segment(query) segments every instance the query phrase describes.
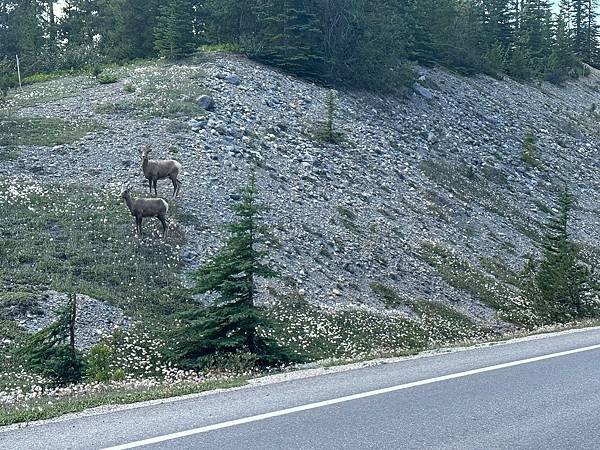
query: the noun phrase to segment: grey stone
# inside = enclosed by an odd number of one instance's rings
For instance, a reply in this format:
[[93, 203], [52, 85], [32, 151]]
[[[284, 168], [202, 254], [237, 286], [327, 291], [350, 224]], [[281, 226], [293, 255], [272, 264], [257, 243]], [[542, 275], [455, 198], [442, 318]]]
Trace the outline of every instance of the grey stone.
[[433, 93], [431, 91], [420, 84], [419, 83], [415, 83], [413, 87], [416, 93], [420, 95], [422, 97], [428, 100], [432, 100], [434, 97]]
[[232, 74], [227, 76], [224, 79], [225, 82], [236, 86], [241, 84], [241, 79], [239, 76]]
[[205, 95], [201, 95], [203, 96], [198, 97], [196, 101], [198, 105], [202, 108], [207, 111], [213, 111], [215, 107], [215, 101], [213, 97], [211, 96]]

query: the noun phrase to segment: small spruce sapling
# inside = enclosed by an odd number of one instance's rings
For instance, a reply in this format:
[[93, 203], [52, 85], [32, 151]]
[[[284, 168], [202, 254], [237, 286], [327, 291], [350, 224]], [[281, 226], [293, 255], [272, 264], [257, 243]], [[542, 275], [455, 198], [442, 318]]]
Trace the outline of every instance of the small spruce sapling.
[[531, 167], [541, 168], [542, 164], [541, 159], [537, 145], [537, 140], [532, 131], [528, 131], [525, 136], [522, 147], [522, 159], [525, 164]]
[[17, 349], [17, 356], [27, 368], [35, 372], [48, 377], [60, 384], [80, 381], [83, 371], [83, 361], [80, 353], [75, 346], [75, 325], [77, 310], [77, 299], [75, 294], [70, 294], [68, 303], [59, 312], [57, 320], [47, 327], [29, 337], [23, 346]]
[[336, 92], [333, 90], [329, 90], [325, 102], [326, 111], [325, 120], [322, 125], [321, 129], [318, 133], [318, 136], [321, 140], [332, 143], [340, 143], [343, 139], [343, 134], [335, 129], [335, 118], [338, 107], [336, 102], [338, 101]]
[[543, 247], [543, 256], [535, 277], [535, 282], [541, 305], [541, 314], [551, 322], [563, 322], [588, 315], [588, 309], [586, 299], [590, 289], [590, 274], [588, 268], [580, 262], [578, 245], [572, 240], [569, 230], [569, 219], [575, 203], [575, 200], [566, 187], [560, 192], [557, 209], [548, 222]]
[[264, 248], [267, 230], [259, 221], [262, 208], [256, 201], [257, 189], [253, 176], [250, 183], [240, 191], [240, 200], [232, 207], [236, 220], [228, 225], [230, 235], [224, 247], [206, 264], [195, 273], [196, 293], [212, 293], [217, 295], [216, 301], [206, 309], [196, 305], [180, 316], [181, 324], [172, 336], [174, 344], [170, 352], [171, 359], [180, 367], [198, 369], [242, 361], [247, 365], [261, 367], [274, 366], [297, 361], [298, 357], [280, 346], [272, 339], [265, 337], [261, 331], [273, 327], [255, 304], [257, 290], [256, 277], [270, 278], [277, 275], [275, 271], [264, 263], [267, 254]]

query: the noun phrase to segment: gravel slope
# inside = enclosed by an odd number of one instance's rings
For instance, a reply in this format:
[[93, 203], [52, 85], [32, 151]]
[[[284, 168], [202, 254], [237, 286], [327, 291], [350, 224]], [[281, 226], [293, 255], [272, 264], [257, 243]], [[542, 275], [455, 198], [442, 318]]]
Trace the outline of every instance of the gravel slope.
[[[66, 78], [34, 86], [11, 99], [21, 115], [58, 117], [70, 120], [96, 120], [106, 127], [71, 145], [53, 147], [23, 147], [17, 160], [0, 162], [0, 174], [97, 185], [115, 192], [123, 181], [135, 180], [139, 194], [145, 194], [137, 149], [148, 144], [157, 157], [174, 157], [184, 165], [182, 196], [176, 203], [180, 226], [185, 227], [188, 243], [181, 252], [189, 270], [202, 263], [218, 249], [224, 234], [221, 225], [231, 217], [228, 208], [238, 187], [245, 182], [252, 167], [256, 168], [261, 200], [270, 207], [266, 218], [273, 231], [274, 258], [283, 276], [262, 299], [272, 302], [272, 295], [304, 297], [312, 303], [341, 308], [358, 305], [366, 308], [383, 309], [382, 298], [371, 289], [375, 282], [390, 288], [407, 304], [397, 312], [414, 316], [408, 302], [419, 298], [447, 303], [484, 326], [507, 328], [486, 296], [505, 302], [510, 309], [527, 308], [513, 283], [528, 254], [537, 252], [545, 207], [552, 206], [557, 186], [566, 181], [579, 200], [574, 235], [584, 246], [585, 258], [591, 263], [597, 261], [600, 238], [597, 215], [600, 187], [597, 175], [598, 118], [593, 105], [600, 103], [600, 77], [595, 70], [589, 78], [559, 87], [547, 84], [526, 85], [484, 77], [465, 78], [436, 69], [418, 69], [418, 82], [408, 97], [381, 97], [365, 93], [340, 92], [336, 125], [346, 138], [340, 146], [320, 142], [313, 136], [323, 118], [326, 89], [294, 78], [237, 56], [216, 53], [194, 58], [178, 65], [148, 64], [115, 69], [121, 78], [117, 84], [99, 86], [84, 77]], [[522, 159], [522, 141], [527, 130], [537, 136], [541, 168], [527, 166]], [[204, 94], [214, 97], [213, 111], [198, 109], [195, 99]], [[166, 197], [172, 191], [165, 181], [158, 187]], [[186, 108], [180, 116], [172, 111], [182, 105]]]

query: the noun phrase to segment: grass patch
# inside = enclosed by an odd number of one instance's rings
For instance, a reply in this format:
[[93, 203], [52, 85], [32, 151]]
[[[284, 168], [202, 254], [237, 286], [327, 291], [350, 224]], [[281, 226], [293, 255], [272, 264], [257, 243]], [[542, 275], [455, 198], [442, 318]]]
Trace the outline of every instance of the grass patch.
[[427, 345], [430, 347], [459, 342], [467, 342], [475, 340], [481, 340], [491, 336], [491, 332], [477, 325], [465, 315], [455, 310], [444, 304], [437, 302], [424, 300], [420, 300], [412, 303], [414, 310], [420, 315], [422, 328], [425, 330], [428, 336], [428, 341]]
[[507, 303], [506, 298], [511, 296], [507, 287], [501, 284], [493, 277], [487, 275], [471, 265], [466, 261], [441, 246], [434, 244], [426, 244], [421, 247], [420, 258], [432, 266], [445, 281], [452, 286], [458, 289], [466, 292], [483, 303], [497, 310], [503, 310], [507, 308]]
[[98, 130], [102, 127], [95, 122], [87, 121], [68, 121], [57, 118], [29, 117], [20, 117], [0, 115], [0, 146], [32, 145], [41, 146], [51, 146], [71, 143], [84, 137], [87, 134]]
[[200, 384], [180, 385], [156, 388], [116, 389], [107, 384], [106, 391], [87, 395], [70, 398], [48, 400], [47, 398], [29, 402], [26, 407], [4, 407], [0, 409], [0, 427], [17, 423], [54, 418], [65, 414], [78, 412], [91, 408], [105, 405], [128, 404], [139, 402], [173, 397], [203, 392], [218, 389], [223, 389], [242, 386], [248, 382], [245, 378], [237, 378], [228, 380], [208, 381]]
[[491, 169], [476, 171], [471, 167], [457, 164], [451, 164], [441, 160], [430, 159], [420, 162], [420, 169], [426, 177], [439, 186], [440, 190], [445, 190], [454, 194], [456, 198], [467, 204], [477, 203], [490, 212], [506, 219], [521, 233], [535, 241], [539, 241], [541, 237], [540, 232], [541, 225], [532, 218], [524, 214], [515, 207], [508, 196], [506, 190], [508, 186], [504, 176], [501, 172]]
[[152, 313], [162, 315], [173, 311], [178, 300], [181, 287], [178, 272], [180, 263], [178, 248], [184, 238], [176, 232], [171, 233], [166, 242], [158, 238], [160, 226], [157, 220], [145, 220], [144, 227], [146, 237], [141, 240], [134, 236], [130, 213], [115, 192], [98, 192], [75, 186], [55, 185], [43, 186], [22, 181], [17, 188], [14, 181], [0, 179], [0, 198], [7, 206], [0, 231], [0, 284], [25, 285], [44, 285], [61, 292], [70, 289], [123, 307], [135, 316]]
[[96, 107], [96, 112], [104, 114], [129, 115], [142, 118], [161, 117], [169, 118], [176, 117], [191, 117], [206, 113], [194, 100], [207, 92], [198, 81], [203, 75], [198, 68], [191, 66], [179, 66], [167, 64], [151, 64], [141, 67], [134, 67], [128, 70], [122, 70], [121, 75], [127, 77], [126, 86], [134, 86], [135, 90], [127, 91], [132, 94], [129, 98], [116, 102], [107, 102]]
[[286, 297], [275, 294], [278, 299], [274, 307], [264, 312], [275, 325], [269, 335], [282, 344], [311, 360], [330, 358], [357, 360], [376, 355], [404, 355], [413, 354], [431, 347], [459, 342], [483, 340], [490, 336], [491, 332], [475, 325], [465, 316], [441, 304], [423, 301], [415, 302], [413, 306], [421, 316], [420, 320], [411, 319], [398, 315], [381, 313], [355, 308], [344, 310], [328, 309], [311, 305], [301, 297], [292, 295]]
[[7, 147], [0, 147], [0, 162], [13, 161], [17, 159], [21, 153], [18, 148], [17, 148], [11, 146]]
[[67, 72], [55, 72], [51, 73], [39, 73], [27, 76], [22, 79], [22, 85], [28, 85], [45, 82], [57, 79], [71, 74], [73, 73]]
[[377, 294], [382, 298], [384, 305], [388, 308], [395, 308], [404, 305], [403, 301], [397, 294], [394, 289], [377, 282], [370, 283], [371, 290]]
[[357, 216], [355, 212], [347, 208], [342, 206], [338, 206], [337, 209], [338, 214], [339, 214], [343, 224], [347, 229], [353, 232], [357, 232], [358, 230], [356, 223]]
[[10, 291], [8, 292], [0, 292], [0, 320], [8, 320], [12, 319], [17, 315], [23, 315], [29, 313], [37, 314], [42, 312], [38, 306], [37, 297], [34, 293], [17, 291], [15, 292]]
[[11, 91], [8, 98], [10, 107], [15, 108], [23, 108], [36, 106], [80, 95], [87, 89], [96, 87], [97, 83], [92, 79], [86, 76], [70, 76], [62, 77], [62, 74], [55, 77], [51, 76], [43, 77], [39, 80], [45, 83], [38, 82], [28, 86], [23, 86], [23, 90], [17, 90]]
[[269, 335], [298, 354], [304, 355], [310, 360], [318, 360], [326, 358], [359, 358], [378, 352], [388, 352], [408, 354], [422, 350], [427, 338], [417, 323], [403, 317], [378, 314], [356, 309], [342, 311], [319, 308], [311, 305], [301, 298], [290, 298], [281, 301], [265, 312], [274, 325], [274, 329], [269, 331]]

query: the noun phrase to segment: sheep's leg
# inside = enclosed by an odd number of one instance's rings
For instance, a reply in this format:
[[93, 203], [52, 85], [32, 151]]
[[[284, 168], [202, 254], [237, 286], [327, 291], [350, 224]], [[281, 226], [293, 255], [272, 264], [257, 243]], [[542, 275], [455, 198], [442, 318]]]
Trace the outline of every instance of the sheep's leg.
[[154, 196], [156, 197], [158, 196], [157, 191], [157, 181], [159, 180], [155, 179], [154, 180]]
[[174, 190], [173, 193], [173, 197], [177, 197], [179, 194], [181, 185], [182, 185], [181, 181], [179, 180], [175, 177], [171, 177], [171, 178], [173, 185]]
[[164, 216], [158, 216], [158, 218], [160, 221], [162, 225], [163, 229], [163, 239], [166, 239], [167, 229], [167, 225], [166, 220]]
[[138, 219], [138, 232], [141, 239], [142, 236], [142, 223], [143, 219], [144, 218], [140, 217]]
[[150, 195], [152, 196], [152, 190], [153, 182], [152, 178], [148, 178], [148, 182], [150, 191]]

